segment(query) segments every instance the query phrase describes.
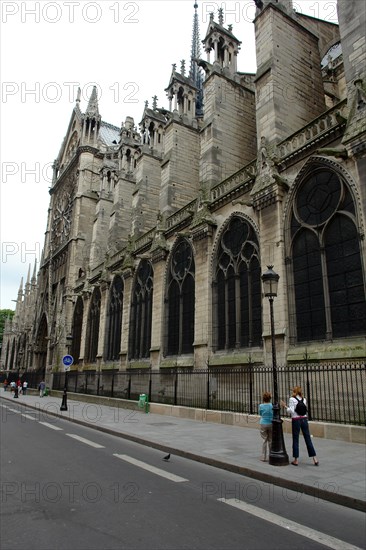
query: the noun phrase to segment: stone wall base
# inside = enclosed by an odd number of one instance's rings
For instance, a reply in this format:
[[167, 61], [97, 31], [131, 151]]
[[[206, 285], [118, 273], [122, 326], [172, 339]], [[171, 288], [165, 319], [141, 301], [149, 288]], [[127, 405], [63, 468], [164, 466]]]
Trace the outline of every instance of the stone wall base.
[[[197, 409], [188, 407], [151, 403], [149, 406], [149, 412], [156, 414], [181, 418], [204, 422], [209, 422], [241, 427], [259, 429], [259, 416], [240, 413], [202, 409]], [[366, 444], [366, 427], [342, 424], [330, 423], [311, 421], [311, 432], [313, 436], [328, 439], [354, 443]], [[117, 407], [125, 409], [131, 409], [146, 414], [138, 405], [138, 401], [133, 401], [87, 394], [80, 394], [68, 392], [68, 399], [97, 404], [112, 407]], [[291, 420], [287, 417], [283, 419], [283, 429], [284, 433], [291, 433]], [[56, 396], [62, 399], [63, 391], [52, 390], [51, 395]], [[37, 393], [36, 390], [28, 390], [29, 393]]]

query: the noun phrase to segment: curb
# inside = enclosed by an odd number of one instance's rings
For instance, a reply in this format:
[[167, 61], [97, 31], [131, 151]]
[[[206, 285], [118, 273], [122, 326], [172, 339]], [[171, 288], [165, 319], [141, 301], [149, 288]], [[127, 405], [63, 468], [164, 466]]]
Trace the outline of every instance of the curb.
[[[168, 453], [234, 473], [287, 489], [303, 493], [316, 498], [324, 500], [353, 509], [366, 512], [366, 502], [360, 499], [350, 497], [307, 485], [300, 482], [280, 478], [272, 474], [263, 473], [247, 467], [231, 464], [212, 458], [203, 456], [187, 451], [179, 449], [137, 436], [122, 432], [117, 432], [112, 429], [101, 426], [81, 420], [64, 416], [60, 413], [47, 411], [47, 414], [86, 427], [143, 445]], [[32, 409], [39, 410], [36, 406], [23, 402], [20, 404]], [[8, 402], [10, 400], [0, 396], [0, 400]]]

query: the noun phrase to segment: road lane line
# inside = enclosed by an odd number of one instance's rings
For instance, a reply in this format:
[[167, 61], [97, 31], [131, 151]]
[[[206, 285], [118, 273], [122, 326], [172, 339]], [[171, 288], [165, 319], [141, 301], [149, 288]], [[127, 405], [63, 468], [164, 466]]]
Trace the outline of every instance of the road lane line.
[[35, 421], [36, 419], [36, 418], [27, 414], [23, 413], [22, 416], [25, 418]]
[[146, 463], [133, 458], [127, 455], [114, 454], [112, 455], [116, 457], [148, 471], [155, 474], [170, 480], [174, 482], [185, 482], [189, 480], [161, 469], [155, 467]]
[[14, 412], [18, 414], [22, 414], [22, 416], [31, 420], [35, 420], [35, 418], [27, 414], [17, 410], [9, 408], [9, 407], [2, 405], [2, 407], [12, 412]]
[[105, 447], [99, 444], [92, 441], [79, 436], [75, 434], [69, 434], [67, 433], [66, 435], [79, 441], [89, 445], [95, 448], [105, 448]]
[[312, 540], [318, 543], [328, 547], [334, 550], [363, 550], [360, 548], [310, 528], [267, 511], [241, 501], [234, 499], [219, 498], [218, 501], [222, 502], [229, 505], [237, 508], [245, 512], [260, 518], [266, 521], [274, 524], [280, 527]]
[[52, 429], [57, 430], [61, 430], [62, 432], [62, 428], [59, 427], [49, 423], [40, 421], [39, 424], [41, 424]]

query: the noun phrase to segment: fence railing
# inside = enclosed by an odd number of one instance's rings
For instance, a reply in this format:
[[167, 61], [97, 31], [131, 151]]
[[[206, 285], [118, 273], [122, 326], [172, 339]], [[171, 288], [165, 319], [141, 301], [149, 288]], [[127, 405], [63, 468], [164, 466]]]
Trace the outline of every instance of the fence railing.
[[[185, 406], [190, 407], [251, 414], [257, 414], [263, 391], [271, 391], [273, 372], [270, 367], [252, 366], [237, 368], [212, 368], [203, 370], [179, 369], [119, 371], [70, 371], [67, 375], [67, 383], [68, 391], [133, 400], [138, 400], [141, 393], [147, 394], [150, 402]], [[356, 425], [365, 425], [366, 419], [365, 411], [366, 407], [365, 391], [366, 383], [366, 361], [321, 364], [306, 363], [277, 367], [279, 398], [287, 401], [293, 387], [300, 384], [306, 397], [311, 420]], [[61, 391], [65, 386], [65, 373], [54, 373], [53, 388]]]
[[27, 372], [18, 374], [17, 372], [2, 373], [0, 376], [0, 382], [2, 385], [6, 378], [9, 384], [13, 381], [17, 382], [20, 379], [22, 383], [25, 379], [28, 383], [28, 388], [38, 388], [39, 383], [44, 379], [44, 375], [42, 372], [34, 371], [29, 371]]

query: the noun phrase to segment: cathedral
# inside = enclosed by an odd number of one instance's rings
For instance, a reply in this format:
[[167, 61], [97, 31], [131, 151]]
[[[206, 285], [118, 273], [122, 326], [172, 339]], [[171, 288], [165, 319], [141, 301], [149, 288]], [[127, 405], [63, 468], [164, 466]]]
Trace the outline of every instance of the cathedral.
[[[2, 366], [7, 372], [39, 372], [50, 381], [53, 373], [63, 369], [62, 359], [67, 353], [73, 357], [73, 370], [108, 370], [237, 367], [252, 364], [271, 365], [273, 336], [280, 366], [302, 361], [305, 354], [315, 361], [359, 359], [366, 357], [366, 231], [366, 3], [349, 0], [337, 0], [338, 25], [295, 12], [292, 0], [255, 0], [256, 74], [238, 72], [237, 63], [241, 41], [226, 24], [223, 9], [211, 15], [203, 40], [199, 36], [198, 4], [194, 4], [191, 64], [173, 67], [166, 90], [170, 108], [159, 109], [156, 98], [145, 104], [140, 123], [127, 115], [120, 128], [101, 119], [96, 87], [86, 105], [82, 107], [79, 93], [54, 167], [47, 226], [41, 261], [20, 285], [14, 318], [6, 323], [2, 348]], [[279, 277], [274, 299], [274, 337], [271, 328], [270, 303], [263, 289], [262, 275], [274, 272]]]

